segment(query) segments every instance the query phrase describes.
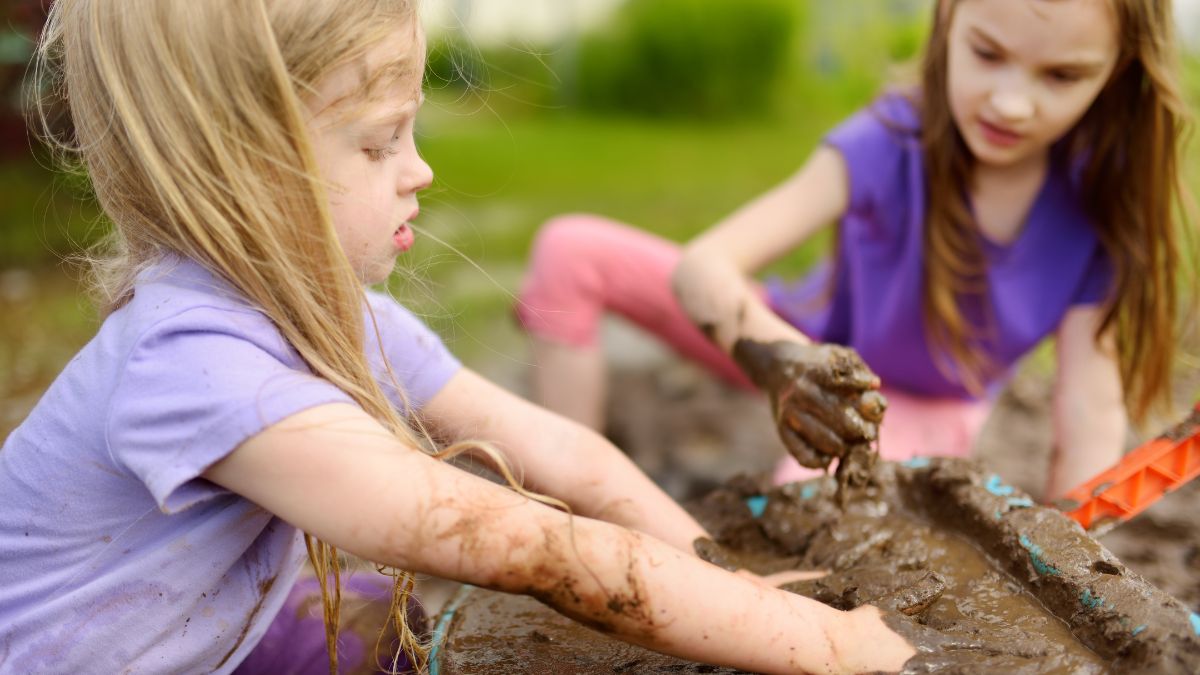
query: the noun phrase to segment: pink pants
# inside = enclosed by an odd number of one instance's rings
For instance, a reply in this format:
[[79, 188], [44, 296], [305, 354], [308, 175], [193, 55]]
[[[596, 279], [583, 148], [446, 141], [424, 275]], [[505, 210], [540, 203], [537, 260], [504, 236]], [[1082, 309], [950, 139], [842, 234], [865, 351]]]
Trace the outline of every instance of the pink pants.
[[[638, 229], [596, 216], [570, 215], [553, 219], [542, 228], [534, 242], [529, 268], [515, 313], [528, 332], [541, 339], [581, 347], [597, 346], [601, 317], [611, 311], [662, 339], [678, 353], [702, 365], [731, 384], [747, 390], [754, 387], [728, 355], [710, 342], [689, 319], [672, 292], [670, 279], [682, 253], [678, 245]], [[926, 398], [883, 387], [890, 404], [880, 433], [882, 457], [887, 460], [902, 461], [918, 456], [967, 456], [990, 411], [990, 402]], [[788, 456], [777, 465], [775, 481], [786, 482], [819, 474], [801, 467]]]

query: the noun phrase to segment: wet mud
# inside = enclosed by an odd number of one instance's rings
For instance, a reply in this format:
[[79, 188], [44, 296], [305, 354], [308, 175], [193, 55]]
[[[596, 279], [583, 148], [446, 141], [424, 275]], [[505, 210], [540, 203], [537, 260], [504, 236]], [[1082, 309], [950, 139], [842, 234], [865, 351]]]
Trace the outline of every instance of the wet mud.
[[[869, 603], [885, 608], [889, 623], [920, 649], [904, 672], [1104, 673], [1200, 673], [1200, 620], [1184, 604], [1153, 586], [1058, 511], [1038, 506], [1026, 495], [977, 464], [962, 460], [920, 460], [904, 465], [881, 463], [871, 472], [866, 487], [851, 492], [844, 509], [837, 504], [835, 480], [827, 478], [773, 488], [754, 479], [737, 478], [690, 505], [716, 541], [696, 543], [698, 553], [718, 565], [767, 573], [790, 569], [828, 569], [829, 576], [788, 585], [788, 589], [845, 610]], [[668, 658], [618, 641], [575, 624], [528, 598], [471, 590], [452, 603], [443, 619], [444, 642], [439, 654], [440, 673], [511, 672], [515, 673], [736, 672]]]

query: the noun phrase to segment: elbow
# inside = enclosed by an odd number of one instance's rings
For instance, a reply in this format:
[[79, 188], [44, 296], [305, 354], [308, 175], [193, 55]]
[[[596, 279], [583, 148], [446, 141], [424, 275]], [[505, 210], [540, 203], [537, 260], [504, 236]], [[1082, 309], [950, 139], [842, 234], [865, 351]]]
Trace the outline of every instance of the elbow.
[[720, 322], [722, 312], [719, 307], [718, 288], [729, 285], [721, 282], [727, 277], [722, 273], [724, 261], [708, 252], [702, 245], [693, 244], [686, 248], [671, 277], [672, 292], [686, 315], [713, 340], [713, 333]]

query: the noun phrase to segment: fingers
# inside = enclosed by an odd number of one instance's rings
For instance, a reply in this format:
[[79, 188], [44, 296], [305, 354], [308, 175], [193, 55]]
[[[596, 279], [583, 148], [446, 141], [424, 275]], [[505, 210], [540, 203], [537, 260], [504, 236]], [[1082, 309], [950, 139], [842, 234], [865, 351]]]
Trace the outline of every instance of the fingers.
[[[784, 418], [793, 414], [799, 423], [802, 414], [815, 419], [840, 439], [841, 449], [836, 453], [841, 455], [846, 444], [875, 441], [878, 434], [878, 421], [882, 419], [882, 411], [877, 412], [875, 421], [868, 421], [859, 411], [864, 406], [874, 414], [881, 403], [872, 396], [865, 404], [860, 400], [849, 400], [839, 393], [822, 390], [818, 383], [802, 379], [796, 381], [785, 391], [776, 405]], [[804, 437], [809, 438], [801, 425], [792, 425]], [[810, 444], [817, 444], [817, 439], [811, 437]]]
[[778, 588], [785, 585], [798, 582], [819, 579], [829, 575], [829, 570], [790, 570], [761, 576], [754, 575], [759, 582], [774, 588]]
[[859, 398], [857, 406], [858, 411], [864, 419], [877, 425], [881, 423], [887, 407], [887, 400], [879, 391], [871, 390], [863, 393]]
[[839, 457], [845, 454], [847, 446], [846, 442], [823, 423], [808, 413], [796, 410], [785, 410], [782, 422], [804, 440], [807, 445], [822, 454]]
[[808, 468], [826, 470], [835, 456], [821, 453], [815, 449], [791, 427], [785, 423], [779, 425], [778, 429], [780, 437], [789, 453], [803, 466]]
[[874, 465], [877, 455], [868, 444], [858, 444], [850, 447], [839, 463], [835, 476], [839, 486], [839, 499], [844, 495], [843, 486], [861, 487], [869, 481], [871, 469]]
[[711, 539], [704, 537], [696, 539], [693, 543], [694, 550], [699, 558], [717, 566], [732, 572], [736, 571], [741, 567], [729, 555], [727, 551], [719, 544]]

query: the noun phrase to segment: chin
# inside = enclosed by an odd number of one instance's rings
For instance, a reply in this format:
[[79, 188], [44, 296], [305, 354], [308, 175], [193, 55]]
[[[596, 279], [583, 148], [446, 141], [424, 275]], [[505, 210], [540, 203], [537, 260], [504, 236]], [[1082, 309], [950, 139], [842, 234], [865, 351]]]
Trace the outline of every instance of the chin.
[[366, 285], [376, 285], [384, 283], [389, 279], [393, 270], [390, 266], [388, 269], [380, 271], [370, 275], [363, 280]]
[[982, 140], [968, 141], [968, 147], [976, 162], [985, 165], [995, 167], [1006, 167], [1018, 164], [1025, 158], [1027, 153], [1021, 148], [1000, 149], [994, 147]]
[[363, 285], [371, 286], [383, 283], [387, 281], [393, 272], [395, 260], [384, 263], [366, 264], [356, 268], [355, 275]]

